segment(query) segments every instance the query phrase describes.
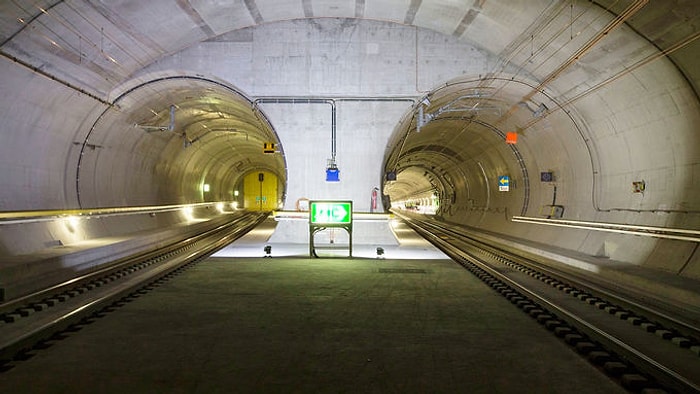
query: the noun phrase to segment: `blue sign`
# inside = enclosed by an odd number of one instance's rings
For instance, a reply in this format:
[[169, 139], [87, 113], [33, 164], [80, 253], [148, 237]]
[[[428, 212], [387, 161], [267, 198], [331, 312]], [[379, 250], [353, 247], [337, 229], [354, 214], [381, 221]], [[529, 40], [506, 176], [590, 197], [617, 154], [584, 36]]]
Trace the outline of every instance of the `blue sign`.
[[509, 191], [509, 176], [504, 175], [498, 177], [498, 183], [499, 191]]

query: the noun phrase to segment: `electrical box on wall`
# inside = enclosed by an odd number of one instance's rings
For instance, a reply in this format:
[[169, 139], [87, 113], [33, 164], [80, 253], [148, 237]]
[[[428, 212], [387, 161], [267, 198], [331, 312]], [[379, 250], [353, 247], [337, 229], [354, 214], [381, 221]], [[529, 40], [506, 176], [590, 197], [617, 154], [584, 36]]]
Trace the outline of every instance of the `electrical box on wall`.
[[275, 143], [269, 142], [267, 142], [263, 144], [263, 153], [267, 154], [271, 154], [275, 153], [276, 150]]
[[644, 193], [645, 189], [645, 182], [643, 179], [642, 181], [638, 181], [632, 182], [632, 189], [634, 193]]
[[560, 219], [563, 217], [564, 209], [563, 205], [545, 205], [540, 208], [540, 215], [545, 217], [549, 219]]
[[339, 182], [339, 169], [337, 168], [327, 168], [326, 171], [326, 181], [329, 182]]
[[542, 182], [553, 182], [554, 180], [554, 176], [552, 171], [548, 171], [546, 172], [542, 172], [540, 173]]

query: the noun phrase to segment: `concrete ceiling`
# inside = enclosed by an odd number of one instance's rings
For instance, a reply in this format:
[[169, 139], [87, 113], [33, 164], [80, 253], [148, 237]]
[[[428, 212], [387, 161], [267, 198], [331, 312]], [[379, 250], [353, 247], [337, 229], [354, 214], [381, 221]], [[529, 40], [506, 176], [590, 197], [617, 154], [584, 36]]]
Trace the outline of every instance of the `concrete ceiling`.
[[[65, 80], [88, 92], [106, 98], [114, 88], [143, 68], [163, 57], [198, 43], [238, 29], [282, 20], [331, 17], [376, 19], [417, 26], [459, 38], [499, 56], [505, 62], [518, 63], [518, 57], [530, 57], [535, 50], [547, 50], [538, 35], [552, 23], [561, 23], [563, 16], [569, 16], [570, 24], [559, 26], [562, 39], [574, 39], [586, 29], [587, 23], [608, 13], [619, 16], [619, 22], [634, 30], [672, 59], [697, 88], [700, 72], [693, 62], [700, 53], [699, 33], [700, 4], [692, 0], [600, 0], [591, 2], [580, 0], [561, 1], [541, 0], [514, 1], [506, 0], [417, 1], [397, 0], [316, 1], [312, 0], [202, 1], [181, 0], [121, 1], [39, 1], [8, 0], [0, 3], [0, 47], [3, 53]], [[527, 72], [537, 75], [537, 65], [523, 65]], [[548, 47], [559, 48], [554, 42], [546, 42]]]

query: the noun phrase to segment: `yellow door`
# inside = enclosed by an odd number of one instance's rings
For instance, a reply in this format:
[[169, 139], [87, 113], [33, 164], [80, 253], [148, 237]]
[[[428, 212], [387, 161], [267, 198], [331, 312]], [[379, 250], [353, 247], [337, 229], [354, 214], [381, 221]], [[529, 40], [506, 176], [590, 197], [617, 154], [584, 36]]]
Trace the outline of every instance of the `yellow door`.
[[253, 172], [245, 176], [244, 181], [244, 208], [250, 210], [270, 211], [277, 208], [277, 202], [278, 180], [276, 176], [272, 173], [264, 171]]

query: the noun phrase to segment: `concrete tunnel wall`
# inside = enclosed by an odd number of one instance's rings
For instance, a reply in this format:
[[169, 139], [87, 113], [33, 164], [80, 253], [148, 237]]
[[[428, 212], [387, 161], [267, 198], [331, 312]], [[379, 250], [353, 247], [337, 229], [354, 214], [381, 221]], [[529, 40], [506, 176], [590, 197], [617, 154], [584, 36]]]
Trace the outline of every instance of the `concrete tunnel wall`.
[[[268, 123], [253, 112], [249, 99], [224, 82], [188, 75], [150, 75], [146, 82], [120, 87], [122, 91], [114, 101], [114, 108], [109, 108], [98, 118], [87, 137], [81, 152], [75, 187], [80, 206], [91, 207], [193, 203], [203, 201], [237, 201], [234, 192], [242, 187], [243, 177], [253, 171], [270, 171], [284, 182], [286, 178], [283, 155], [262, 155], [263, 142], [279, 140]], [[166, 125], [168, 130], [158, 129]], [[160, 114], [152, 108], [161, 109]]]
[[[669, 113], [653, 110], [661, 99], [649, 100], [648, 96], [657, 94], [675, 103], [687, 99], [692, 103], [694, 99], [692, 92], [672, 68], [661, 67], [651, 73], [670, 73], [663, 83], [645, 91], [648, 95], [622, 101], [627, 89], [611, 89], [582, 100], [582, 105], [590, 111], [590, 100], [596, 103], [610, 101], [620, 104], [604, 108], [609, 118], [589, 116], [605, 126], [588, 124], [586, 118], [572, 111], [554, 113], [545, 120], [541, 129], [533, 128], [520, 134], [517, 145], [511, 146], [504, 143], [503, 136], [478, 123], [465, 128], [463, 120], [445, 120], [425, 125], [419, 135], [411, 125], [411, 113], [404, 118], [388, 148], [390, 155], [402, 144], [403, 158], [387, 163], [387, 169], [398, 170], [398, 182], [390, 187], [409, 201], [430, 200], [432, 185], [403, 184], [402, 175], [412, 181], [428, 176], [437, 187], [437, 194], [447, 194], [440, 201], [439, 216], [448, 221], [487, 229], [594, 256], [664, 269], [690, 276], [698, 276], [696, 245], [691, 242], [651, 240], [644, 237], [554, 227], [525, 225], [509, 222], [513, 215], [547, 217], [547, 208], [553, 203], [564, 207], [566, 219], [684, 228], [697, 228], [696, 192], [684, 181], [693, 177], [693, 164], [698, 153], [687, 145], [698, 146], [695, 129], [697, 110], [693, 105]], [[638, 110], [640, 106], [647, 108], [642, 118], [615, 130], [615, 119], [625, 111], [623, 102]], [[660, 189], [634, 193], [630, 184], [637, 179], [645, 180], [648, 188], [654, 183]], [[498, 175], [511, 175], [511, 189], [507, 192], [498, 192]], [[446, 84], [467, 88], [477, 84], [472, 80], [459, 79]], [[553, 171], [555, 178], [553, 182], [540, 182], [540, 171]], [[668, 125], [673, 125], [675, 133], [663, 133]], [[439, 100], [439, 89], [432, 94], [433, 101]], [[672, 164], [685, 162], [676, 170]], [[675, 152], [664, 158], [663, 151]], [[462, 147], [459, 140], [467, 141]]]
[[[2, 125], [0, 206], [2, 210], [76, 208], [79, 199], [92, 206], [160, 204], [206, 200], [197, 186], [202, 184], [201, 169], [209, 168], [221, 190], [210, 198], [226, 200], [237, 181], [226, 168], [256, 156], [258, 143], [278, 137], [285, 151], [276, 162], [247, 163], [241, 173], [267, 167], [283, 175], [287, 169], [285, 208], [293, 208], [297, 198], [350, 198], [359, 210], [368, 210], [370, 191], [376, 186], [398, 190], [394, 199], [417, 198], [433, 187], [418, 168], [429, 164], [448, 174], [455, 190], [454, 204], [442, 204], [442, 218], [573, 250], [700, 277], [696, 244], [578, 230], [564, 230], [509, 223], [509, 217], [522, 212], [524, 191], [517, 186], [508, 195], [495, 192], [493, 181], [499, 174], [511, 173], [517, 185], [523, 185], [522, 173], [508, 147], [485, 125], [464, 127], [464, 119], [443, 121], [439, 132], [430, 125], [416, 138], [413, 100], [427, 95], [448, 100], [470, 86], [456, 83], [478, 79], [495, 69], [501, 76], [514, 78], [530, 85], [504, 84], [497, 97], [510, 108], [570, 53], [546, 53], [550, 60], [531, 70], [519, 66], [526, 54], [517, 54], [506, 63], [500, 55], [488, 54], [506, 37], [486, 33], [492, 29], [475, 30], [464, 40], [451, 34], [441, 18], [417, 17], [424, 28], [386, 21], [336, 18], [312, 18], [262, 24], [219, 34], [163, 57], [120, 80], [132, 85], [151, 82], [163, 76], [188, 76], [219, 82], [242, 93], [227, 92], [228, 101], [239, 104], [229, 112], [245, 118], [259, 109], [265, 120], [243, 122], [258, 138], [230, 160], [231, 150], [213, 150], [175, 165], [169, 159], [188, 157], [176, 135], [157, 144], [154, 136], [142, 148], [169, 160], [144, 160], [126, 144], [118, 155], [108, 155], [93, 163], [98, 170], [83, 180], [85, 189], [76, 188], [79, 160], [86, 141], [99, 151], [100, 131], [117, 144], [122, 136], [111, 132], [114, 126], [127, 130], [138, 111], [156, 108], [152, 125], [167, 120], [162, 108], [186, 101], [189, 94], [208, 90], [209, 84], [172, 81], [144, 95], [134, 94], [132, 103], [102, 119], [110, 100], [100, 102], [32, 70], [6, 56], [1, 59], [0, 89], [14, 94], [0, 97]], [[671, 62], [661, 59], [627, 74], [522, 132], [517, 146], [531, 178], [526, 214], [534, 216], [551, 197], [552, 185], [537, 182], [540, 170], [554, 170], [559, 202], [565, 206], [567, 218], [698, 229], [699, 191], [698, 102], [693, 90]], [[618, 74], [620, 69], [659, 50], [625, 27], [615, 32], [610, 41], [549, 84], [546, 97], [536, 93], [533, 102], [546, 102], [550, 108]], [[330, 151], [330, 114], [325, 105], [261, 103], [252, 109], [246, 99], [264, 96], [346, 98], [338, 102], [338, 159], [341, 183], [324, 183], [323, 173]], [[393, 165], [391, 153], [404, 136], [421, 165], [399, 173], [398, 185], [383, 184], [384, 163]], [[75, 74], [76, 83], [97, 88], [113, 99], [125, 90], [108, 81], [95, 82]], [[449, 148], [462, 158], [458, 161], [425, 157], [426, 147]], [[529, 122], [532, 109], [519, 107], [500, 131]], [[498, 24], [513, 32], [530, 20], [522, 15]], [[649, 189], [643, 194], [630, 193], [630, 181], [644, 179]], [[403, 23], [401, 11], [383, 18]], [[449, 135], [455, 131], [474, 135], [468, 140]], [[396, 101], [352, 99], [391, 97]], [[222, 146], [212, 139], [209, 146]]]
[[[382, 159], [390, 136], [401, 117], [410, 110], [416, 98], [452, 77], [488, 68], [498, 60], [473, 46], [434, 31], [382, 21], [320, 18], [277, 22], [235, 31], [198, 44], [158, 61], [143, 70], [144, 74], [182, 70], [191, 73], [232, 81], [250, 97], [271, 97], [258, 105], [278, 133], [285, 150], [289, 174], [285, 209], [294, 209], [298, 198], [329, 198], [352, 199], [358, 211], [369, 211], [371, 190], [382, 186], [383, 178]], [[331, 155], [331, 109], [329, 105], [304, 103], [275, 103], [274, 98], [291, 100], [295, 97], [309, 97], [334, 100], [337, 113], [337, 160], [340, 170], [341, 183], [325, 182], [326, 161]], [[381, 200], [377, 209], [382, 211]]]

